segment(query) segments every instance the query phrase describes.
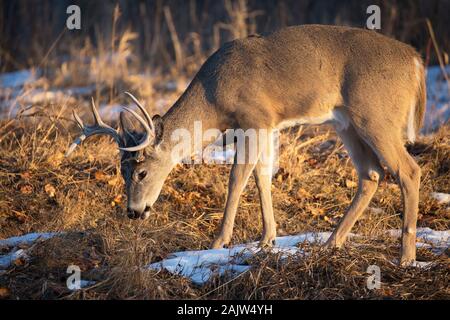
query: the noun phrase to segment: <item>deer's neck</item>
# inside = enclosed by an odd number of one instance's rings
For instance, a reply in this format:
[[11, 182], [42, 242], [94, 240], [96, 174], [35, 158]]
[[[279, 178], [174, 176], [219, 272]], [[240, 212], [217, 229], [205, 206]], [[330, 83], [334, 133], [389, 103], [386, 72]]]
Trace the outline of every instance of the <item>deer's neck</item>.
[[[200, 83], [193, 82], [179, 99], [169, 110], [163, 117], [164, 130], [163, 139], [161, 146], [166, 152], [172, 153], [172, 162], [177, 163], [184, 158], [192, 156], [213, 142], [210, 134], [208, 139], [204, 139], [204, 133], [207, 131], [211, 133], [214, 129], [217, 133], [217, 137], [226, 129], [228, 128], [223, 116], [219, 114], [215, 108], [208, 102], [203, 88]], [[185, 143], [184, 152], [174, 157], [172, 152], [175, 148], [179, 149], [181, 143]]]

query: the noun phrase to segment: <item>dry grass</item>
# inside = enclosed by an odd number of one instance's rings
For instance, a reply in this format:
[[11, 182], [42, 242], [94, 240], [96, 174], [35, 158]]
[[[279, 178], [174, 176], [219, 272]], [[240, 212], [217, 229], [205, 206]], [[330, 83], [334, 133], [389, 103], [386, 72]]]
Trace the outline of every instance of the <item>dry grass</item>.
[[[256, 299], [417, 298], [421, 299], [450, 298], [448, 253], [439, 257], [423, 250], [419, 251], [419, 258], [437, 263], [430, 269], [400, 269], [390, 262], [398, 256], [399, 243], [382, 235], [386, 229], [399, 227], [401, 210], [400, 193], [389, 174], [370, 205], [384, 211], [368, 210], [354, 228], [354, 232], [366, 235], [368, 240], [358, 245], [353, 242], [343, 249], [332, 253], [316, 247], [306, 248], [310, 255], [282, 263], [276, 255], [263, 255], [251, 260], [252, 270], [231, 281], [227, 278], [215, 279], [205, 287], [196, 287], [186, 279], [163, 272], [143, 271], [138, 268], [166, 257], [171, 252], [189, 249], [203, 249], [208, 247], [220, 222], [225, 195], [229, 165], [180, 166], [171, 174], [156, 205], [154, 215], [147, 221], [133, 221], [126, 219], [122, 180], [118, 175], [118, 154], [107, 138], [94, 139], [86, 144], [69, 159], [61, 157], [75, 132], [66, 120], [46, 120], [42, 117], [3, 122], [0, 131], [0, 239], [33, 231], [66, 231], [67, 235], [39, 243], [32, 248], [32, 261], [18, 261], [0, 280], [0, 287], [8, 287], [12, 298], [46, 299], [50, 298], [87, 299], [130, 298], [171, 299], [181, 298]], [[274, 179], [273, 196], [279, 235], [294, 234], [304, 231], [327, 231], [333, 229], [355, 193], [356, 176], [345, 150], [329, 129], [298, 128], [282, 134], [280, 169]], [[437, 229], [450, 229], [449, 209], [429, 197], [431, 191], [450, 193], [450, 127], [446, 126], [432, 137], [424, 138], [410, 148], [423, 169], [419, 224]], [[253, 179], [242, 196], [233, 242], [239, 243], [258, 239], [261, 229], [258, 199]], [[98, 281], [95, 286], [71, 294], [65, 286], [67, 265], [80, 265], [84, 279]], [[366, 267], [372, 263], [381, 267], [383, 284], [380, 290], [371, 291], [366, 288]]]
[[[229, 169], [226, 165], [179, 166], [171, 173], [155, 206], [155, 213], [146, 221], [130, 221], [125, 214], [126, 201], [118, 166], [118, 151], [107, 138], [91, 139], [68, 159], [62, 157], [76, 132], [73, 122], [65, 119], [71, 108], [85, 109], [86, 99], [80, 97], [54, 104], [50, 101], [36, 104], [27, 113], [35, 116], [0, 121], [0, 238], [42, 231], [64, 231], [66, 235], [35, 244], [29, 251], [32, 259], [28, 261], [18, 260], [0, 279], [0, 288], [8, 288], [8, 298], [55, 299], [318, 299], [370, 298], [423, 299], [450, 298], [448, 252], [438, 257], [424, 250], [419, 251], [419, 259], [436, 262], [431, 269], [401, 269], [390, 262], [398, 257], [399, 242], [386, 237], [385, 230], [400, 227], [401, 203], [399, 190], [388, 173], [367, 211], [355, 226], [353, 232], [368, 236], [363, 240], [352, 241], [344, 249], [332, 252], [318, 247], [305, 247], [308, 257], [295, 257], [282, 263], [277, 255], [262, 254], [249, 261], [252, 270], [234, 279], [216, 278], [204, 287], [195, 287], [189, 280], [163, 272], [143, 271], [141, 267], [164, 258], [172, 252], [208, 248], [221, 221]], [[272, 193], [279, 235], [291, 235], [306, 231], [329, 231], [334, 229], [356, 191], [356, 175], [346, 151], [331, 129], [325, 128], [297, 128], [284, 132], [281, 138], [280, 169], [274, 179]], [[122, 102], [116, 94], [126, 90], [134, 92], [154, 112], [163, 112], [180, 93], [191, 70], [195, 70], [207, 54], [201, 49], [199, 36], [192, 38], [197, 51], [191, 55], [186, 51], [177, 53], [188, 75], [168, 69], [169, 76], [159, 70], [145, 70], [144, 75], [135, 65], [130, 42], [135, 36], [131, 31], [116, 32], [109, 41], [98, 42], [96, 48], [87, 42], [83, 48], [71, 47], [71, 59], [61, 64], [49, 62], [47, 77], [32, 84], [45, 91], [51, 88], [94, 85], [96, 101], [114, 103]], [[440, 205], [429, 196], [432, 191], [450, 193], [450, 126], [446, 126], [432, 136], [423, 138], [410, 149], [423, 169], [419, 225], [441, 230], [450, 228], [450, 211], [445, 205]], [[258, 199], [253, 178], [241, 198], [233, 239], [234, 244], [258, 239], [262, 229]], [[214, 46], [220, 43], [220, 28], [228, 30], [236, 36], [253, 32], [253, 20], [259, 13], [245, 8], [245, 1], [227, 1], [230, 17], [229, 24], [221, 24], [213, 39]], [[72, 293], [66, 289], [66, 269], [71, 263], [81, 267], [83, 280], [96, 280], [95, 286]], [[380, 290], [369, 291], [365, 285], [367, 265], [380, 265], [383, 285]], [[178, 47], [175, 25], [171, 31], [171, 46]], [[175, 89], [167, 90], [167, 81], [173, 81]], [[172, 14], [165, 8], [168, 21]]]

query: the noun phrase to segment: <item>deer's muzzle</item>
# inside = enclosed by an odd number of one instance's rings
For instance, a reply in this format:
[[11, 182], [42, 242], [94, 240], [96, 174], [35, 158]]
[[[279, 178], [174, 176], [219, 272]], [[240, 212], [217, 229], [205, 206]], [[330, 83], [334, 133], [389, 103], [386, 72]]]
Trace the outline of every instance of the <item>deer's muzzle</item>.
[[150, 216], [151, 208], [152, 207], [146, 206], [144, 210], [144, 211], [135, 210], [128, 208], [128, 211], [127, 216], [131, 219], [135, 220], [140, 218], [140, 219], [144, 220], [148, 218]]

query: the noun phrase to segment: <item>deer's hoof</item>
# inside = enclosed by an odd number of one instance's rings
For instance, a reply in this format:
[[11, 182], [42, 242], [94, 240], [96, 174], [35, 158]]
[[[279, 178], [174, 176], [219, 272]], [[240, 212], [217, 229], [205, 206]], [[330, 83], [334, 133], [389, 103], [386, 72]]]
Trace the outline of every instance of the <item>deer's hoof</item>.
[[271, 247], [275, 246], [275, 239], [274, 237], [272, 238], [264, 239], [264, 238], [260, 240], [259, 245], [259, 247], [264, 249], [267, 248], [273, 248]]
[[210, 249], [220, 249], [228, 247], [228, 245], [230, 241], [225, 239], [221, 237], [217, 237], [213, 242], [210, 247], [212, 248]]
[[416, 266], [420, 264], [416, 262], [415, 258], [406, 258], [402, 257], [399, 263], [399, 266], [405, 268], [411, 267], [415, 267]]

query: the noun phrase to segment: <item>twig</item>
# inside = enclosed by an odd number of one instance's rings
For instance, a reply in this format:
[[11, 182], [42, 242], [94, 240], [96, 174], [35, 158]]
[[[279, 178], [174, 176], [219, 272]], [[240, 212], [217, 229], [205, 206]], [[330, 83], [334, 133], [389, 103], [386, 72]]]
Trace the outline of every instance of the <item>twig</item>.
[[431, 38], [440, 67], [440, 68], [445, 79], [446, 80], [449, 92], [450, 92], [450, 81], [446, 72], [445, 65], [442, 59], [441, 53], [438, 44], [436, 40], [435, 34], [430, 20], [427, 17], [426, 21], [427, 27]]
[[176, 29], [173, 20], [171, 12], [169, 7], [165, 6], [163, 10], [164, 10], [164, 14], [170, 33], [175, 53], [176, 62], [177, 70], [178, 72], [182, 70], [184, 59], [182, 50]]

